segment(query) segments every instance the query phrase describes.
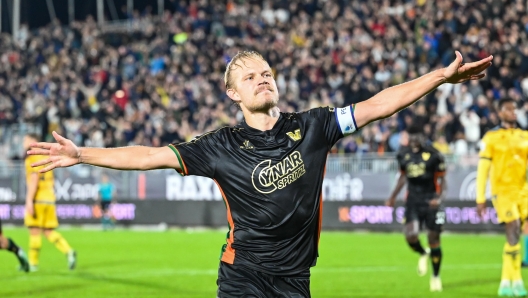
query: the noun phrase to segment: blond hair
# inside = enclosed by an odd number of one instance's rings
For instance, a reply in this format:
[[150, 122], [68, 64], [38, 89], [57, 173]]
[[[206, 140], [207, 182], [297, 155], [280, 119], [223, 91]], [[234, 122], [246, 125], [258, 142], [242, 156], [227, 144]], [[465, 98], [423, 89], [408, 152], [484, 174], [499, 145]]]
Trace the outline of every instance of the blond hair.
[[237, 68], [243, 66], [238, 63], [243, 63], [242, 59], [256, 59], [254, 58], [265, 60], [261, 54], [255, 51], [241, 51], [236, 54], [227, 65], [226, 68], [224, 76], [224, 80], [226, 88], [226, 89], [230, 89], [234, 87], [234, 84], [231, 76], [231, 72]]

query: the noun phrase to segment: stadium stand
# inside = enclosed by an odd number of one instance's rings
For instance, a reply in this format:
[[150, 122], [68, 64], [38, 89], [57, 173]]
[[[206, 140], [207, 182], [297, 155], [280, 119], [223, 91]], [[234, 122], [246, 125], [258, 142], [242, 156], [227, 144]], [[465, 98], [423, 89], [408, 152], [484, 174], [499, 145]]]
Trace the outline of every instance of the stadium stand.
[[5, 156], [15, 159], [22, 158], [7, 137], [12, 127], [19, 128], [20, 123], [33, 125], [49, 140], [51, 131], [56, 130], [80, 145], [102, 147], [129, 145], [147, 145], [160, 146], [171, 142], [188, 140], [204, 132], [240, 121], [241, 115], [225, 94], [223, 75], [226, 62], [241, 49], [253, 49], [262, 53], [274, 69], [281, 96], [281, 111], [300, 111], [316, 106], [342, 106], [367, 99], [381, 89], [413, 78], [452, 61], [455, 49], [462, 51], [467, 63], [492, 53], [496, 57], [486, 80], [458, 86], [445, 85], [416, 104], [390, 118], [372, 124], [336, 145], [334, 152], [394, 152], [405, 138], [403, 131], [411, 122], [421, 123], [431, 143], [443, 153], [466, 154], [475, 152], [480, 138], [488, 130], [498, 124], [494, 103], [503, 96], [513, 97], [519, 105], [519, 124], [525, 129], [528, 125], [528, 45], [527, 41], [528, 19], [524, 2], [489, 0], [425, 1], [357, 1], [331, 0], [323, 1], [294, 0], [290, 1], [230, 1], [211, 4], [207, 1], [173, 1], [161, 18], [147, 10], [129, 15], [123, 26], [109, 25], [99, 27], [92, 17], [65, 26], [56, 21], [35, 30], [23, 26], [18, 36], [2, 35], [0, 42], [0, 122]]

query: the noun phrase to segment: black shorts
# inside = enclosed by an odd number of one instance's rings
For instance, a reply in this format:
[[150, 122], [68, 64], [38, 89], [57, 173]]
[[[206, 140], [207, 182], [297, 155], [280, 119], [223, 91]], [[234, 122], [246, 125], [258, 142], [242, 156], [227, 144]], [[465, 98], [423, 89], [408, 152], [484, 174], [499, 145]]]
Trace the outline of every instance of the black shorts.
[[0, 235], [2, 235], [2, 223], [0, 218]]
[[431, 231], [442, 232], [445, 221], [445, 212], [442, 206], [434, 209], [426, 205], [418, 205], [410, 204], [405, 206], [405, 219], [404, 224], [413, 221], [418, 221], [420, 229], [422, 229], [424, 225], [427, 229]]
[[272, 275], [256, 271], [243, 266], [233, 265], [222, 262], [220, 262], [217, 284], [218, 285], [217, 298], [232, 298], [236, 297], [253, 298], [276, 298], [280, 297], [301, 298], [306, 298], [310, 297], [310, 273], [309, 269], [302, 273], [294, 276], [282, 276]]
[[111, 201], [101, 201], [100, 204], [100, 206], [103, 212], [105, 212], [109, 210], [111, 203]]

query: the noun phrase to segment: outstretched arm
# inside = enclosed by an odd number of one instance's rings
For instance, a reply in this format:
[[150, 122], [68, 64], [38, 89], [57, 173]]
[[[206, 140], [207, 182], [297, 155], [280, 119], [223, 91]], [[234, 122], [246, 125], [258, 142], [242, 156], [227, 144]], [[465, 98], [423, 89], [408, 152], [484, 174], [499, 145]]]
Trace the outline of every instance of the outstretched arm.
[[361, 102], [357, 104], [354, 113], [355, 120], [358, 128], [364, 126], [370, 122], [388, 117], [412, 104], [444, 83], [450, 83], [455, 84], [464, 82], [468, 80], [477, 80], [486, 76], [482, 72], [490, 66], [493, 56], [488, 57], [479, 61], [471, 63], [463, 64], [461, 52], [455, 51], [456, 58], [448, 67], [436, 70], [422, 76], [414, 80], [395, 86], [385, 89], [366, 101]]
[[81, 163], [108, 168], [122, 170], [145, 170], [169, 168], [180, 170], [181, 168], [177, 158], [172, 150], [168, 147], [156, 147], [135, 146], [114, 148], [99, 148], [77, 147], [72, 141], [61, 136], [55, 132], [52, 133], [57, 143], [50, 143], [42, 142], [31, 144], [31, 150], [27, 151], [28, 155], [46, 155], [48, 158], [31, 165], [34, 166], [46, 165], [40, 172], [46, 172], [58, 167], [67, 167]]

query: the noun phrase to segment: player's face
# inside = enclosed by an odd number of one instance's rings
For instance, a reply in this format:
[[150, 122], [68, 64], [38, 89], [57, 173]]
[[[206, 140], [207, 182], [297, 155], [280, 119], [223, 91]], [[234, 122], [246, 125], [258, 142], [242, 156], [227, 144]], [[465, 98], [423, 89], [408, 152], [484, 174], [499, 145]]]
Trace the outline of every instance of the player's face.
[[513, 124], [517, 121], [517, 117], [515, 112], [516, 108], [516, 106], [514, 102], [510, 102], [503, 104], [500, 111], [499, 112], [499, 117], [501, 121]]
[[235, 87], [227, 91], [230, 98], [239, 103], [242, 109], [245, 109], [251, 112], [267, 112], [277, 105], [279, 96], [277, 86], [270, 67], [266, 61], [258, 58], [242, 59], [238, 64], [240, 66], [233, 70], [232, 74]]
[[424, 138], [422, 134], [417, 133], [415, 134], [409, 134], [409, 138], [408, 136], [409, 142], [409, 146], [414, 152], [414, 150], [418, 150], [421, 148], [423, 141], [424, 143]]

